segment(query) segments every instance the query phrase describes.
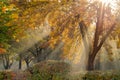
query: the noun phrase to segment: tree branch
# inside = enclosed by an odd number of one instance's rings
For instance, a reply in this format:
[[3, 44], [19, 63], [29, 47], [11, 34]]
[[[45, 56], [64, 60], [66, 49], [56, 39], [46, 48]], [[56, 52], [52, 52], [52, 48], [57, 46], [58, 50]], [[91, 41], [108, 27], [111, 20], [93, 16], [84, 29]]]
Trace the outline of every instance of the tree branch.
[[103, 44], [107, 38], [113, 30], [115, 28], [116, 24], [114, 23], [105, 35], [102, 39], [100, 43], [97, 48], [100, 49], [98, 48], [102, 47]]
[[105, 37], [104, 35], [99, 45], [97, 46], [96, 51], [95, 49], [93, 53], [95, 54], [92, 54], [92, 58], [94, 58], [99, 50], [100, 50], [103, 44], [109, 35], [113, 30], [115, 28], [116, 24], [114, 23], [105, 35]]

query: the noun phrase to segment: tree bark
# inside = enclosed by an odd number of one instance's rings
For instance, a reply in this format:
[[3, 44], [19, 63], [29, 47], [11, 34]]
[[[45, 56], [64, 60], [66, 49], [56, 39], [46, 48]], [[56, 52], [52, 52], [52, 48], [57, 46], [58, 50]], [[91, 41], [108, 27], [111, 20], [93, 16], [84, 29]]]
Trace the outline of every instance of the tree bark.
[[95, 61], [91, 59], [89, 55], [88, 62], [87, 70], [90, 71], [94, 70], [94, 62], [92, 61]]

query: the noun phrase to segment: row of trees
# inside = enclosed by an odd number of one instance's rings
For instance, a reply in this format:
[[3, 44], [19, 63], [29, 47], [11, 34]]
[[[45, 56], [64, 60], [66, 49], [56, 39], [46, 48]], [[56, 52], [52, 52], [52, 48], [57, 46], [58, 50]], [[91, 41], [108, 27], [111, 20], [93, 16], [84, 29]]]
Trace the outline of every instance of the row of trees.
[[[17, 7], [20, 3], [19, 4], [13, 3], [14, 1], [12, 2], [7, 0], [4, 0], [0, 1], [0, 58], [2, 61], [3, 65], [5, 69], [10, 69], [14, 61], [18, 59], [19, 61], [19, 70], [21, 67], [21, 63], [23, 59], [26, 63], [28, 68], [29, 66], [29, 64], [33, 58], [34, 56], [35, 58], [38, 57], [40, 55], [42, 48], [40, 48], [39, 43], [36, 47], [36, 45], [33, 45], [33, 48], [34, 46], [36, 51], [33, 52], [30, 48], [30, 50], [27, 49], [24, 51], [17, 50], [19, 49], [23, 50], [22, 46], [21, 45], [20, 40], [25, 39], [23, 38], [27, 38], [27, 34], [25, 34], [25, 29], [28, 28], [21, 25], [24, 23], [20, 22], [21, 17], [20, 19], [20, 17], [24, 14], [21, 14], [21, 10], [20, 7]], [[28, 53], [31, 52], [30, 54]], [[16, 55], [17, 52], [17, 57]], [[31, 54], [32, 52], [32, 56]]]

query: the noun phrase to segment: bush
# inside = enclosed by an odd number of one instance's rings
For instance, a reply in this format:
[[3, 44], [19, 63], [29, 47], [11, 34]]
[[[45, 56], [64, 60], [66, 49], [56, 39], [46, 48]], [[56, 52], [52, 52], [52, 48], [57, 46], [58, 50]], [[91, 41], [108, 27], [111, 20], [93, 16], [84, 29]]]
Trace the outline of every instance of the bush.
[[70, 70], [70, 65], [67, 63], [59, 61], [47, 60], [49, 61], [44, 61], [40, 62], [35, 65], [33, 65], [35, 66], [28, 69], [28, 70], [31, 74], [31, 77], [30, 75], [29, 80], [65, 80], [66, 73], [67, 74]]
[[3, 72], [0, 72], [0, 80], [3, 80], [4, 78]]
[[1, 71], [0, 74], [0, 80], [13, 80], [14, 76], [15, 78], [15, 73], [11, 71]]
[[105, 72], [95, 71], [91, 71], [93, 72], [89, 72], [86, 74], [85, 75], [83, 78], [83, 80], [120, 80], [120, 72], [116, 71], [109, 71]]

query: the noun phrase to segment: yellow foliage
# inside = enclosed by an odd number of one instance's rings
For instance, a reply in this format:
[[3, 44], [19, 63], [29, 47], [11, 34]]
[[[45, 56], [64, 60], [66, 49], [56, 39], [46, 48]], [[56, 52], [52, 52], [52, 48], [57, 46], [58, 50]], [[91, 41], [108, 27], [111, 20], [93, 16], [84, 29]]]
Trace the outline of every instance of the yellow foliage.
[[7, 8], [10, 10], [14, 9], [14, 7], [17, 7], [13, 4], [9, 4], [11, 5]]
[[[64, 44], [63, 50], [64, 54], [63, 53], [62, 57], [66, 57], [72, 60], [74, 58], [74, 54], [79, 55], [77, 52], [80, 53], [79, 46], [81, 42], [81, 38], [80, 29], [79, 30], [78, 25], [81, 20], [85, 21], [86, 25], [89, 26], [91, 22], [93, 22], [92, 18], [94, 18], [94, 14], [96, 17], [96, 12], [94, 8], [93, 7], [92, 12], [90, 8], [87, 10], [88, 9], [86, 9], [89, 4], [88, 2], [87, 4], [87, 0], [83, 0], [77, 4], [79, 7], [74, 4], [76, 4], [74, 0], [72, 4], [72, 2], [71, 0], [67, 2], [68, 1], [61, 0], [61, 3], [55, 2], [49, 2], [49, 0], [38, 0], [41, 1], [48, 1], [48, 3], [45, 3], [39, 2], [39, 4], [37, 3], [32, 3], [24, 5], [25, 6], [19, 9], [21, 9], [22, 17], [20, 15], [19, 19], [25, 23], [19, 26], [25, 27], [25, 30], [29, 28], [34, 30], [36, 26], [40, 26], [42, 24], [47, 20], [48, 20], [49, 25], [51, 28], [50, 38], [49, 43], [50, 41], [50, 45], [53, 49], [56, 45], [57, 44], [59, 44], [59, 41], [63, 42]], [[16, 14], [11, 15], [15, 18], [18, 18], [18, 15]], [[77, 56], [75, 61], [75, 63], [78, 58]], [[11, 5], [11, 8], [15, 6], [13, 5]], [[57, 0], [53, 0], [51, 1], [55, 1]], [[19, 40], [15, 40], [18, 41], [19, 43]], [[89, 10], [90, 9], [90, 12]]]
[[10, 16], [14, 19], [18, 19], [18, 15], [19, 14], [15, 13]]
[[16, 39], [16, 42], [19, 42], [19, 39]]

